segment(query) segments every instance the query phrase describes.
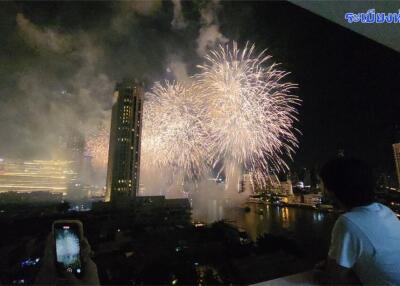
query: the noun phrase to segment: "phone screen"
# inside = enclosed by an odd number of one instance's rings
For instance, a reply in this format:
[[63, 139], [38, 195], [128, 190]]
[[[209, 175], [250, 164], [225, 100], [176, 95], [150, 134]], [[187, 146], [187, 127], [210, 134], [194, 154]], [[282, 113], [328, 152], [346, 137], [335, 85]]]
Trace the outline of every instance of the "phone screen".
[[76, 274], [80, 274], [82, 270], [80, 255], [80, 230], [78, 225], [73, 223], [69, 224], [66, 223], [62, 224], [54, 224], [54, 234], [56, 249], [56, 258], [57, 264], [67, 271]]

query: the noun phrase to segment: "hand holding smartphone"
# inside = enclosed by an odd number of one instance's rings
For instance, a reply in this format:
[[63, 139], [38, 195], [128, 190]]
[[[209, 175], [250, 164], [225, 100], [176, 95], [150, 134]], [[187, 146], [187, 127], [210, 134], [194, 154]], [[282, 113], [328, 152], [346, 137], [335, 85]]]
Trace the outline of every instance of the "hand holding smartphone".
[[83, 227], [81, 222], [77, 220], [58, 220], [53, 223], [52, 229], [54, 238], [55, 246], [55, 259], [58, 271], [63, 272], [68, 272], [74, 274], [78, 277], [81, 277], [83, 273], [82, 264], [81, 248], [81, 244], [83, 237]]
[[35, 280], [35, 285], [56, 285], [60, 284], [71, 285], [100, 285], [98, 274], [97, 267], [91, 258], [91, 248], [87, 240], [84, 236], [82, 223], [77, 220], [58, 220], [53, 223], [51, 232], [48, 236], [46, 241], [41, 268]]

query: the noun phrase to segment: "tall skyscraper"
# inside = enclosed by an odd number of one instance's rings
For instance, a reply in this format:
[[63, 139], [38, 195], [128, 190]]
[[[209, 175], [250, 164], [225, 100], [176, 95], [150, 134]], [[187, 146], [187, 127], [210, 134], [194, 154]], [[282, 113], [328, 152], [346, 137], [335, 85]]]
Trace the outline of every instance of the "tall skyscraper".
[[398, 186], [400, 189], [400, 143], [395, 143], [397, 144], [393, 144], [394, 157], [395, 161], [397, 175], [398, 181]]
[[114, 104], [112, 110], [108, 165], [107, 176], [107, 187], [105, 201], [114, 201], [120, 198], [135, 198], [139, 188], [140, 162], [140, 149], [142, 122], [142, 115], [144, 92], [143, 85], [136, 80], [124, 80], [117, 84], [114, 94]]

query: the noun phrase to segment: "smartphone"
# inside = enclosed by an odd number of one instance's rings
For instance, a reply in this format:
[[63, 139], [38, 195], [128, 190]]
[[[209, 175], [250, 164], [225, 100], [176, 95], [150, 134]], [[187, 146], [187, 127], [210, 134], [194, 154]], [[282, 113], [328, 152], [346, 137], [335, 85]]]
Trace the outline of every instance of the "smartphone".
[[83, 270], [81, 260], [81, 241], [83, 237], [83, 227], [81, 222], [77, 220], [58, 220], [53, 223], [52, 231], [54, 236], [55, 246], [55, 258], [57, 267], [59, 271], [66, 271], [74, 274], [78, 277], [82, 275]]

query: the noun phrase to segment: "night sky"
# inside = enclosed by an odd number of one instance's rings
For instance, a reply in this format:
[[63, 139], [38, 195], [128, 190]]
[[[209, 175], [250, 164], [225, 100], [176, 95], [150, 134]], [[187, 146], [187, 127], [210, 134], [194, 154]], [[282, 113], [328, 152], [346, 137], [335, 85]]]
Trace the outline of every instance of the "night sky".
[[196, 64], [201, 62], [199, 48], [200, 30], [208, 25], [201, 20], [201, 9], [208, 9], [220, 34], [215, 36], [221, 40], [236, 40], [243, 46], [247, 41], [254, 42], [259, 51], [267, 48], [275, 61], [281, 63], [281, 67], [291, 72], [290, 80], [299, 84], [296, 94], [302, 99], [298, 127], [302, 133], [299, 148], [292, 164], [295, 168], [317, 166], [336, 154], [339, 148], [345, 150], [345, 154], [364, 158], [378, 171], [394, 172], [392, 144], [395, 139], [395, 127], [400, 125], [400, 56], [397, 52], [287, 2], [222, 2], [211, 7], [207, 1], [182, 2], [181, 18], [172, 25], [175, 7], [172, 2], [154, 2], [148, 6], [126, 2], [69, 2], [56, 3], [36, 2], [0, 2], [0, 145], [0, 157], [22, 158], [31, 157], [43, 158], [53, 155], [60, 138], [65, 138], [72, 129], [85, 135], [100, 124], [108, 125], [112, 91], [116, 81], [128, 76], [142, 77], [149, 83], [166, 78], [170, 79], [184, 77], [186, 71], [190, 75], [196, 72]]

